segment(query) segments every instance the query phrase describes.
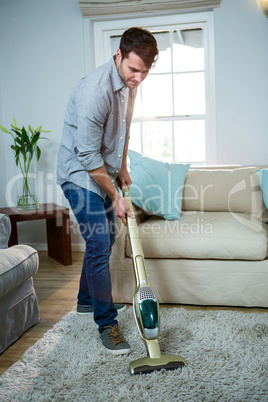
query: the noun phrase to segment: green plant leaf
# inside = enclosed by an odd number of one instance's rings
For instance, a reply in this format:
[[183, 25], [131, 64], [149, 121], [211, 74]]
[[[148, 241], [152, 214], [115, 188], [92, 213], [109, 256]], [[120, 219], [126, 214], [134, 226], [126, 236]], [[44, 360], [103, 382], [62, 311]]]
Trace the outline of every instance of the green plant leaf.
[[19, 130], [20, 130], [20, 129], [17, 124], [16, 120], [14, 118], [14, 124], [11, 124], [11, 126]]
[[41, 132], [47, 133], [51, 132], [51, 130], [41, 130]]
[[39, 160], [41, 155], [41, 151], [39, 147], [37, 146], [36, 145], [37, 158], [37, 162]]
[[16, 148], [15, 157], [16, 164], [18, 167], [19, 162], [20, 148]]
[[33, 156], [34, 148], [30, 142], [29, 141], [26, 145], [26, 149], [28, 153], [29, 152], [31, 159]]
[[22, 128], [22, 141], [27, 144], [30, 142], [28, 133], [24, 126]]
[[16, 137], [14, 140], [14, 142], [15, 146], [21, 148], [22, 146], [22, 142], [20, 138], [21, 137]]
[[29, 129], [32, 134], [34, 134], [34, 130], [32, 126], [30, 125], [29, 124]]
[[40, 137], [40, 134], [42, 133], [38, 132], [34, 134], [31, 140], [32, 147], [33, 146], [35, 146], [38, 141]]
[[35, 133], [39, 132], [41, 130], [42, 126], [39, 126], [35, 131]]
[[0, 125], [0, 129], [5, 132], [11, 134], [6, 128]]
[[[21, 137], [22, 133], [21, 134], [21, 130], [19, 129], [17, 130], [15, 129], [10, 130], [12, 131], [17, 135], [20, 137]], [[20, 130], [19, 132], [18, 130], [19, 130]]]

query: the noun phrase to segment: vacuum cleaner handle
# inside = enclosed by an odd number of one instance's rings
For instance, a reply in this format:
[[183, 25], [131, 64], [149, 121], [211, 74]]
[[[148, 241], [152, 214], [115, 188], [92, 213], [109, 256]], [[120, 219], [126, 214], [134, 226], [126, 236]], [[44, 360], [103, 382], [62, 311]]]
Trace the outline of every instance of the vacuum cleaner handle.
[[[137, 283], [137, 287], [144, 285], [149, 285], [148, 277], [145, 266], [144, 257], [143, 251], [139, 235], [138, 225], [135, 216], [134, 218], [127, 217], [127, 224], [130, 244], [131, 248], [132, 256], [136, 278]], [[126, 188], [122, 189], [124, 197], [128, 204], [132, 213], [135, 215], [131, 199], [129, 193], [127, 186]]]
[[[127, 217], [127, 223], [129, 232], [129, 236], [132, 238], [139, 238], [139, 234], [137, 225], [136, 218], [131, 218]], [[123, 189], [122, 189], [124, 197], [127, 202], [129, 206], [130, 210], [133, 214], [135, 217], [135, 213], [134, 211], [132, 202], [130, 197], [128, 188], [126, 187]]]

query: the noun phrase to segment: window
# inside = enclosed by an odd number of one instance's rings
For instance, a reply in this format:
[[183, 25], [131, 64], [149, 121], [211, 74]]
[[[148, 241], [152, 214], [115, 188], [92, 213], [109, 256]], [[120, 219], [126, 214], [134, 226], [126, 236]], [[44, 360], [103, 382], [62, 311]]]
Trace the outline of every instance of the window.
[[[122, 32], [130, 26], [141, 25], [151, 31], [157, 40], [159, 51], [159, 59], [149, 75], [139, 87], [135, 107], [131, 128], [130, 148], [152, 158], [168, 162], [190, 163], [194, 165], [199, 165], [216, 163], [215, 152], [215, 123], [214, 96], [213, 35], [211, 27], [211, 13], [194, 13], [160, 18], [152, 17], [137, 21], [132, 20], [99, 22], [94, 24], [96, 57], [96, 64], [99, 65], [108, 60], [117, 51]], [[164, 25], [163, 20], [170, 22]], [[161, 20], [161, 24], [157, 23]]]

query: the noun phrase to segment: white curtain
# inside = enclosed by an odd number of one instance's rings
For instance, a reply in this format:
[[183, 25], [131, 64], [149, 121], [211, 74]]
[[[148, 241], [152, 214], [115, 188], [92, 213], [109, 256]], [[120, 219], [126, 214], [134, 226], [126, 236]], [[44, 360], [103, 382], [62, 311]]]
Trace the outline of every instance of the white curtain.
[[177, 11], [199, 11], [210, 10], [220, 5], [220, 0], [99, 0], [92, 1], [88, 0], [79, 0], [79, 6], [83, 16], [88, 17], [110, 16], [132, 14], [156, 12]]

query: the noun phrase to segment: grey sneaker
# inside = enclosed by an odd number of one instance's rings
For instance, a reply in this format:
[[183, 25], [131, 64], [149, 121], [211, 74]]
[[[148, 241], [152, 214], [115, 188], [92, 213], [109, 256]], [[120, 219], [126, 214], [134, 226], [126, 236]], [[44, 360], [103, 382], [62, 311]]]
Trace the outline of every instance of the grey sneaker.
[[131, 352], [130, 346], [126, 341], [123, 336], [120, 332], [119, 328], [116, 324], [115, 326], [106, 326], [104, 330], [101, 334], [100, 336], [104, 347], [111, 353], [115, 355], [123, 354], [127, 354]]
[[[93, 313], [93, 305], [83, 305], [77, 304], [77, 314], [81, 315], [85, 315]], [[114, 305], [118, 312], [122, 312], [122, 311], [126, 310], [126, 305], [124, 304], [114, 304]]]

